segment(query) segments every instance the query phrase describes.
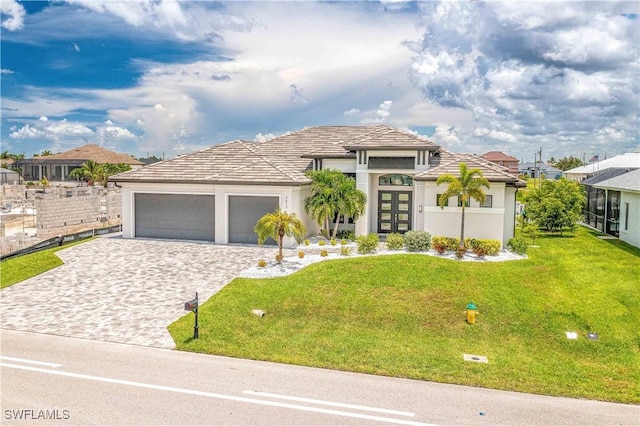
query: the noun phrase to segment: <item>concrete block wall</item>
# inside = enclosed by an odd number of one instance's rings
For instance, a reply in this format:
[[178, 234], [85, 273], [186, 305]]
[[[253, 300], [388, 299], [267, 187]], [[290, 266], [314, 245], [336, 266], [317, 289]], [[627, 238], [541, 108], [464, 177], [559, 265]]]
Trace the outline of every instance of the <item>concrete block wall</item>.
[[121, 223], [122, 202], [119, 188], [82, 187], [80, 188], [59, 188], [48, 190], [43, 193], [36, 193], [35, 203], [37, 222], [37, 233], [39, 238], [49, 238], [56, 235], [70, 233], [85, 229], [91, 229]]

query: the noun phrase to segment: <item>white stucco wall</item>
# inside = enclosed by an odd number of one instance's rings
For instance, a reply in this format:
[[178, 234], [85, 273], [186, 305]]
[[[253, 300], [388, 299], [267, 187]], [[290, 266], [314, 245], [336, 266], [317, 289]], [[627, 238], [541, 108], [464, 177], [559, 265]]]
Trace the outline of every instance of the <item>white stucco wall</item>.
[[[621, 191], [620, 210], [620, 224], [619, 239], [636, 247], [640, 247], [640, 193], [627, 191]], [[626, 206], [627, 202], [629, 206], [628, 220], [626, 220]]]
[[[509, 224], [505, 220], [506, 215], [513, 211], [513, 205], [506, 207], [504, 203], [508, 201], [512, 204], [516, 195], [506, 196], [505, 183], [492, 183], [490, 190], [485, 190], [486, 194], [492, 196], [492, 208], [481, 208], [476, 200], [471, 200], [470, 207], [465, 208], [465, 238], [492, 239], [500, 241], [505, 245], [505, 230], [509, 228]], [[437, 195], [443, 193], [446, 188], [443, 184], [439, 186], [434, 182], [424, 182], [424, 200], [422, 217], [417, 221], [423, 223], [422, 228], [433, 236], [460, 237], [461, 219], [461, 207], [457, 207], [457, 198], [451, 198], [449, 203], [451, 207], [440, 208], [437, 204]]]
[[[304, 212], [304, 198], [308, 195], [309, 187], [263, 186], [259, 185], [251, 186], [227, 185], [184, 184], [132, 183], [122, 183], [123, 210], [122, 214], [123, 226], [123, 238], [135, 238], [135, 224], [134, 197], [136, 193], [175, 194], [215, 195], [215, 244], [227, 244], [229, 240], [229, 219], [228, 214], [229, 196], [239, 195], [244, 196], [267, 196], [278, 197], [281, 209], [291, 213], [295, 213], [300, 217], [307, 228], [308, 236], [317, 233], [314, 221]], [[285, 246], [290, 247], [297, 245], [294, 239], [286, 239]]]

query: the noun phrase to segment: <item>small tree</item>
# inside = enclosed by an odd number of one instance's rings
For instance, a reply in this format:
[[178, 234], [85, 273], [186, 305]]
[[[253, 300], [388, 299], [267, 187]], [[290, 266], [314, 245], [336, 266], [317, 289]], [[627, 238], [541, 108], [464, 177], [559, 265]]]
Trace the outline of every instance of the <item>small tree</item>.
[[563, 229], [568, 229], [572, 232], [582, 217], [582, 210], [586, 202], [586, 198], [584, 190], [577, 182], [571, 181], [562, 178], [558, 180], [546, 181], [542, 182], [541, 187], [534, 190], [529, 193], [526, 198], [526, 210], [528, 219], [538, 224], [542, 227], [549, 231], [562, 233]]
[[268, 213], [261, 217], [255, 226], [254, 231], [258, 236], [258, 244], [262, 245], [269, 238], [273, 238], [278, 244], [279, 251], [278, 254], [278, 263], [281, 263], [283, 256], [283, 241], [285, 236], [294, 237], [298, 243], [301, 243], [306, 233], [306, 229], [304, 225], [294, 212], [290, 214], [277, 208], [274, 212]]
[[482, 203], [485, 199], [486, 195], [482, 189], [483, 186], [489, 189], [490, 185], [487, 179], [483, 177], [482, 171], [476, 168], [468, 170], [466, 163], [460, 163], [459, 168], [460, 172], [459, 177], [450, 174], [446, 174], [438, 177], [437, 184], [448, 183], [449, 185], [446, 191], [438, 198], [439, 206], [443, 209], [446, 204], [448, 199], [455, 196], [459, 197], [462, 209], [461, 216], [461, 233], [459, 246], [464, 248], [464, 234], [465, 212], [466, 203], [472, 198]]

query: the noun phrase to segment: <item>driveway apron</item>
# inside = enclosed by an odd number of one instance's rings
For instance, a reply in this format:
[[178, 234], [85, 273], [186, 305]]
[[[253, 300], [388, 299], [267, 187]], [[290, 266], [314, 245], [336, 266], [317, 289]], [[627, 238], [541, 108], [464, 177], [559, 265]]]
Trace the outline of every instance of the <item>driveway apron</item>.
[[201, 303], [217, 292], [244, 269], [257, 263], [259, 259], [271, 260], [276, 254], [276, 247], [214, 245], [209, 243], [155, 240], [123, 239], [119, 237], [103, 237], [56, 252], [65, 265], [4, 289], [0, 293], [0, 327], [6, 329], [43, 333], [114, 342], [174, 349], [175, 345], [166, 327], [185, 314], [184, 303], [194, 297], [197, 290]]

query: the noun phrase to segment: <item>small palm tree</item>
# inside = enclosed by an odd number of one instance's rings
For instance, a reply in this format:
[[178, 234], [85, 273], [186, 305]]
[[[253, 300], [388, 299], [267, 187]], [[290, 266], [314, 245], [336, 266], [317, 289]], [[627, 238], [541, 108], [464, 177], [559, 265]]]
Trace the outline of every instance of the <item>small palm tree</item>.
[[306, 233], [306, 229], [304, 225], [294, 212], [290, 214], [277, 208], [274, 212], [268, 213], [261, 217], [258, 221], [254, 229], [258, 237], [258, 244], [262, 245], [268, 238], [274, 239], [278, 244], [279, 251], [278, 254], [278, 263], [281, 263], [283, 256], [283, 241], [285, 236], [294, 237], [298, 243], [301, 243]]
[[482, 189], [482, 187], [490, 188], [489, 181], [483, 177], [482, 171], [476, 168], [468, 169], [466, 163], [460, 163], [459, 166], [460, 173], [459, 177], [449, 174], [439, 176], [437, 180], [437, 185], [444, 183], [448, 183], [449, 185], [446, 191], [440, 195], [438, 202], [442, 210], [446, 204], [448, 199], [455, 196], [459, 197], [462, 209], [461, 222], [460, 247], [464, 247], [464, 235], [465, 207], [470, 198], [472, 198], [481, 203], [485, 201], [486, 195]]

